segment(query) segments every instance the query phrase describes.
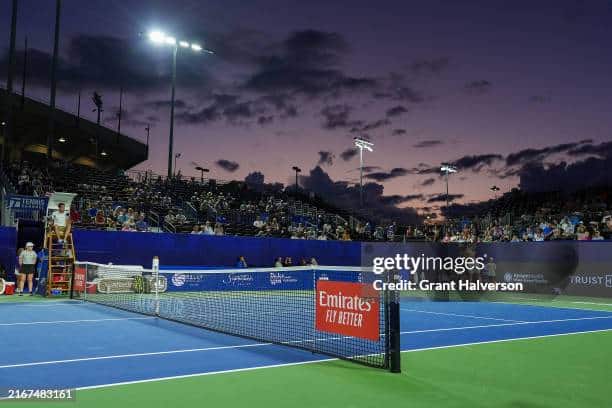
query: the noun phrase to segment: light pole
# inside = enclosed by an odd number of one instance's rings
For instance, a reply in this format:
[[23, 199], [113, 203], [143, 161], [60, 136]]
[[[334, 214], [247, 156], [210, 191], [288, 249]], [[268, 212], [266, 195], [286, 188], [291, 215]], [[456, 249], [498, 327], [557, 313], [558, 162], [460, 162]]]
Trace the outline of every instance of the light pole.
[[452, 165], [447, 163], [443, 163], [441, 166], [441, 172], [445, 173], [446, 191], [446, 207], [448, 211], [449, 203], [449, 174], [454, 173], [458, 171], [456, 167]]
[[194, 53], [205, 52], [213, 55], [213, 52], [209, 50], [205, 50], [202, 46], [196, 43], [192, 43], [185, 41], [177, 41], [175, 37], [167, 35], [160, 31], [151, 31], [148, 35], [149, 38], [153, 43], [161, 45], [171, 46], [173, 50], [172, 70], [171, 89], [170, 127], [169, 136], [168, 166], [167, 173], [169, 179], [173, 173], [172, 168], [174, 128], [175, 93], [176, 83], [176, 76], [177, 56], [179, 48], [186, 49], [191, 49]]
[[501, 189], [495, 185], [492, 185], [494, 186], [490, 187], [490, 192], [491, 190], [494, 194], [496, 200], [497, 198], [497, 192]]
[[297, 166], [293, 166], [292, 168], [295, 172], [295, 191], [297, 194], [298, 190], [298, 174], [303, 170]]
[[201, 172], [201, 184], [203, 184], [203, 179], [204, 179], [203, 175], [206, 171], [207, 174], [210, 170], [206, 168], [200, 167], [202, 166], [198, 166], [194, 168]]
[[181, 157], [181, 153], [176, 153], [174, 156], [174, 176], [176, 176], [176, 169], [177, 159]]
[[3, 169], [4, 167], [4, 159], [5, 147], [7, 143], [5, 133], [6, 122], [1, 120], [0, 125], [0, 138], [2, 138], [2, 148], [0, 154], [0, 168]]
[[360, 195], [360, 206], [363, 207], [363, 150], [365, 149], [369, 151], [369, 152], [373, 152], [373, 143], [359, 137], [355, 137], [354, 142], [355, 146], [359, 149], [360, 157], [360, 189], [359, 187]]

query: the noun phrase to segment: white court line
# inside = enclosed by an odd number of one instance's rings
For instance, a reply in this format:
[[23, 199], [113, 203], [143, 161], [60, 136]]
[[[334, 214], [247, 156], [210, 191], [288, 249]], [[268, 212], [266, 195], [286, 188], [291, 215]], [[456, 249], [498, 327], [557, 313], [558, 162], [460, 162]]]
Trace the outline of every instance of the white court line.
[[[333, 361], [337, 361], [340, 359], [332, 358], [326, 358], [326, 359], [280, 364], [224, 370], [163, 377], [113, 383], [79, 387], [76, 390], [83, 390], [113, 387], [127, 385], [138, 384], [152, 382], [158, 382], [179, 379], [205, 376], [229, 373], [251, 371], [270, 368], [276, 368], [294, 366]], [[495, 343], [499, 343], [523, 340], [528, 340], [552, 337], [567, 336], [572, 335], [612, 331], [612, 329], [601, 329], [594, 330], [556, 334], [515, 338], [458, 344], [430, 347], [401, 351], [401, 353], [406, 353], [462, 347]]]
[[584, 304], [597, 305], [608, 306], [612, 306], [612, 304], [608, 303], [595, 302], [577, 301], [572, 301], [569, 303], [580, 304]]
[[16, 326], [27, 325], [50, 324], [72, 323], [93, 322], [121, 321], [126, 320], [143, 320], [154, 319], [157, 317], [150, 316], [148, 317], [112, 318], [96, 319], [67, 320], [47, 321], [22, 322], [4, 323], [0, 323], [0, 326]]
[[[205, 348], [183, 349], [157, 352], [153, 352], [129, 354], [92, 357], [79, 358], [75, 359], [59, 360], [24, 363], [5, 365], [1, 365], [0, 369], [22, 367], [70, 363], [77, 362], [116, 359], [147, 356], [209, 351], [229, 349], [235, 349], [251, 347], [257, 347], [274, 345], [274, 343], [252, 343], [241, 345], [211, 347]], [[407, 334], [413, 334], [435, 332], [454, 331], [458, 330], [510, 326], [530, 324], [535, 324], [559, 322], [601, 319], [612, 319], [612, 315], [610, 316], [591, 317], [585, 318], [563, 319], [543, 321], [508, 323], [473, 326], [468, 326], [448, 328], [431, 329], [400, 332], [400, 335]], [[287, 341], [286, 344], [295, 342]], [[321, 339], [325, 341], [330, 339]], [[298, 342], [304, 342], [303, 339]], [[305, 340], [308, 341], [316, 341], [314, 340]]]
[[522, 321], [509, 319], [505, 319], [488, 317], [472, 315], [459, 314], [440, 312], [426, 311], [422, 310], [402, 308], [399, 308], [403, 311], [412, 312], [416, 312], [429, 314], [440, 315], [460, 317], [464, 317], [478, 319], [492, 320], [510, 322], [524, 322]]
[[131, 354], [116, 355], [92, 357], [81, 358], [61, 360], [47, 361], [24, 363], [5, 365], [1, 365], [0, 369], [7, 368], [25, 367], [34, 366], [68, 363], [90, 361], [116, 359], [135, 357], [173, 354], [195, 352], [201, 352], [219, 350], [266, 346], [272, 345], [274, 343], [253, 343], [251, 344], [229, 346], [221, 346], [204, 348], [186, 349], [175, 350], [156, 352], [137, 353]]
[[601, 319], [612, 319], [612, 313], [610, 316], [606, 316], [588, 317], [580, 318], [560, 319], [541, 321], [529, 321], [523, 322], [505, 323], [484, 325], [470, 326], [465, 326], [446, 328], [430, 329], [400, 332], [400, 334], [413, 334], [434, 332], [453, 331], [467, 329], [473, 329], [493, 327], [498, 327], [513, 326], [535, 324], [552, 323], [572, 321], [592, 320]]

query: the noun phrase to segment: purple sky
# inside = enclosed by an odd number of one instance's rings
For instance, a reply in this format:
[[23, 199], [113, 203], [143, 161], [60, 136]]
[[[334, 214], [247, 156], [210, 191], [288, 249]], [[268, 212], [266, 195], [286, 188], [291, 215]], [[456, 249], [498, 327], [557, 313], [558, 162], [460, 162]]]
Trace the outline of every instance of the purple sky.
[[[195, 175], [191, 161], [207, 166], [218, 179], [241, 179], [254, 170], [264, 172], [267, 181], [290, 182], [292, 165], [301, 166], [305, 175], [319, 164], [334, 181], [357, 181], [358, 156], [340, 155], [351, 147], [353, 136], [366, 135], [375, 142], [375, 152], [366, 155], [366, 165], [379, 167], [370, 178], [384, 185], [384, 195], [421, 195], [422, 199], [404, 200], [400, 205], [420, 208], [440, 205], [426, 201], [444, 190], [443, 180], [430, 169], [444, 161], [457, 162], [463, 170], [451, 179], [451, 193], [464, 195], [455, 202], [466, 203], [490, 198], [489, 186], [497, 184], [504, 192], [518, 185], [521, 166], [534, 159], [545, 165], [584, 158], [570, 153], [582, 145], [597, 145], [611, 140], [612, 73], [612, 3], [608, 1], [361, 1], [226, 0], [222, 1], [63, 0], [61, 51], [63, 68], [59, 106], [75, 111], [78, 78], [84, 93], [82, 113], [91, 111], [89, 96], [94, 89], [104, 94], [106, 125], [116, 127], [112, 109], [118, 105], [118, 84], [126, 85], [124, 134], [143, 140], [145, 123], [152, 122], [150, 159], [138, 167], [165, 173], [167, 156], [168, 110], [163, 101], [169, 100], [169, 50], [151, 45], [138, 34], [155, 27], [182, 38], [199, 40], [217, 52], [217, 56], [180, 54], [178, 106], [174, 150], [183, 154], [177, 165], [185, 175]], [[48, 100], [46, 59], [51, 50], [55, 1], [20, 0], [17, 46], [21, 51], [25, 34], [40, 64], [33, 63], [28, 95]], [[8, 47], [10, 1], [0, 2], [0, 45]], [[214, 163], [222, 158], [240, 165], [233, 172]], [[515, 162], [507, 156], [518, 152]], [[524, 149], [543, 149], [532, 154]]]

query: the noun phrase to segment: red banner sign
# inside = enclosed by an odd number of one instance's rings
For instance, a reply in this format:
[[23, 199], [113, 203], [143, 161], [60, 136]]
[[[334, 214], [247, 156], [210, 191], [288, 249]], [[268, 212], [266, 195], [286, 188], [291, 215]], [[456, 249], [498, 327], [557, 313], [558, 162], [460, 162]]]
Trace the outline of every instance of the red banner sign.
[[316, 286], [316, 329], [320, 331], [339, 334], [354, 337], [378, 341], [380, 337], [380, 309], [378, 292], [371, 293], [371, 285], [356, 283], [319, 280]]
[[86, 268], [81, 266], [75, 266], [74, 270], [73, 283], [73, 288], [75, 291], [79, 291], [81, 292], [85, 291], [86, 285]]

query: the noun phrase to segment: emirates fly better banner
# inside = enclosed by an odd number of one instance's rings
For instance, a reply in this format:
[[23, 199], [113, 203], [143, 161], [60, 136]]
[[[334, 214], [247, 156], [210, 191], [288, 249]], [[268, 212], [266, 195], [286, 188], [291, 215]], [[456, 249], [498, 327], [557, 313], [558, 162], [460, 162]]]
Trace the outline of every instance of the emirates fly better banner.
[[316, 288], [316, 329], [320, 331], [377, 341], [379, 340], [380, 309], [378, 293], [372, 293], [371, 285], [358, 283], [318, 280]]

